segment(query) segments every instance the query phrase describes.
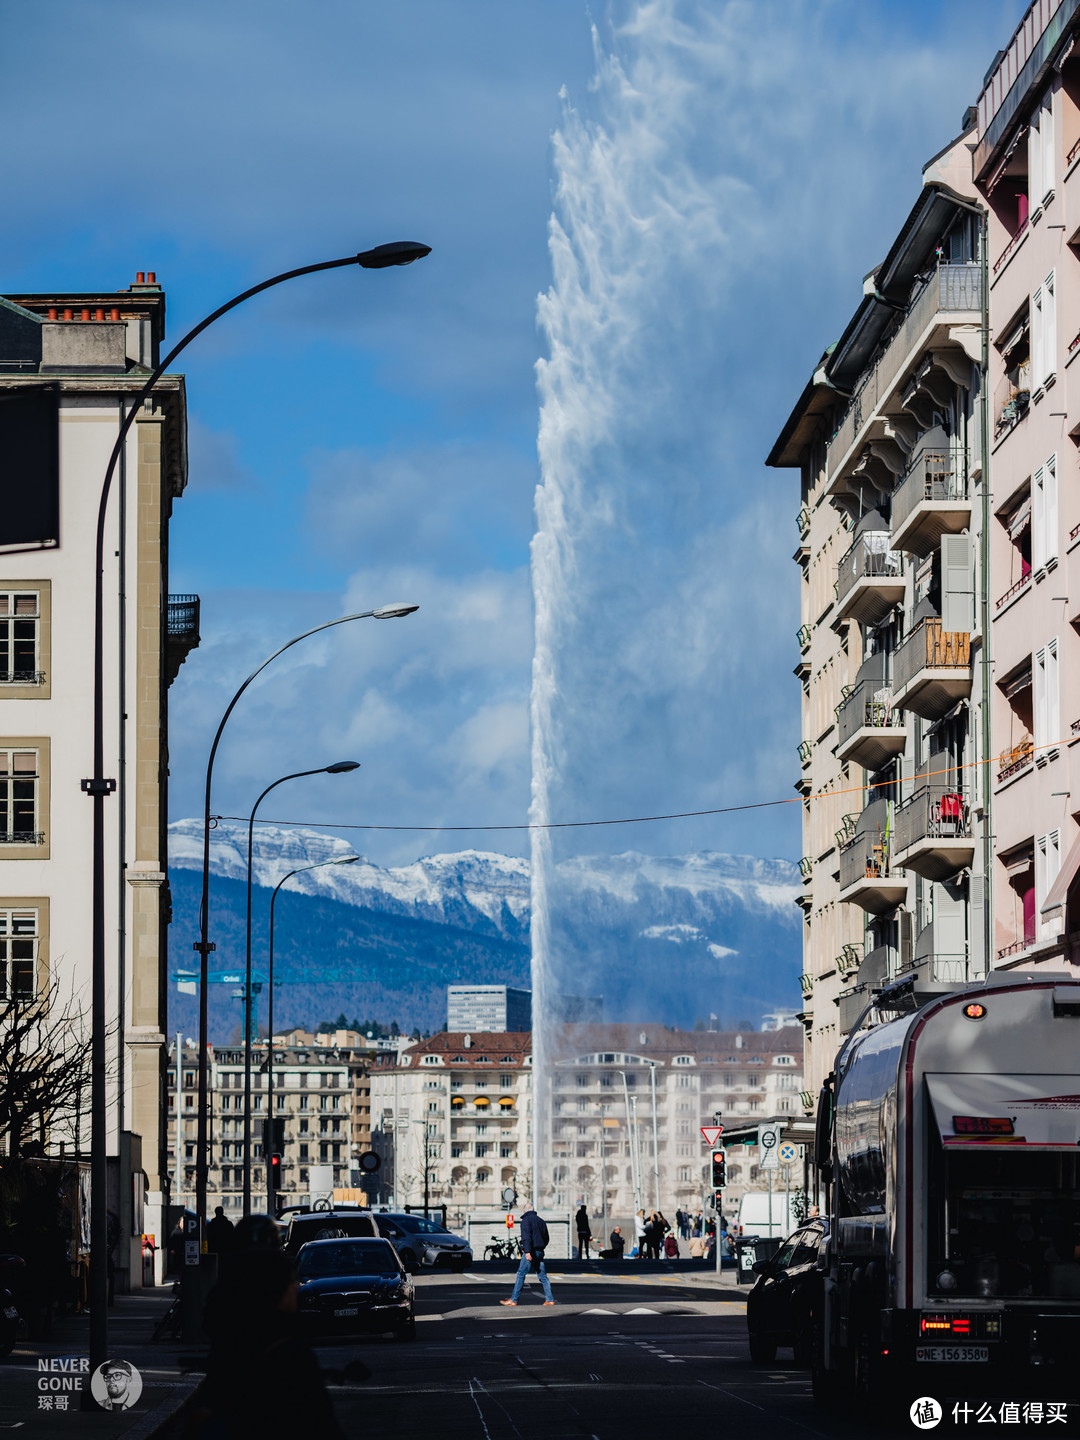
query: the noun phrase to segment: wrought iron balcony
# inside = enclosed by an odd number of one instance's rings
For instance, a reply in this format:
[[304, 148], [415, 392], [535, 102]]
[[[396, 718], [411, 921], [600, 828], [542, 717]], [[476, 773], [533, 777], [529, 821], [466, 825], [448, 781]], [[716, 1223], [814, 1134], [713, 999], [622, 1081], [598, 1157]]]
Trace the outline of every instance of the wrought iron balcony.
[[863, 624], [879, 624], [904, 598], [903, 554], [892, 548], [888, 531], [866, 531], [859, 537], [839, 562], [836, 581], [837, 619], [852, 618]]
[[169, 595], [167, 613], [167, 634], [166, 659], [167, 681], [171, 684], [188, 655], [200, 642], [200, 599], [197, 594]]
[[39, 686], [44, 684], [46, 677], [44, 672], [24, 670], [16, 670], [14, 671], [0, 671], [0, 685], [35, 686]]
[[970, 528], [971, 506], [965, 454], [953, 455], [948, 450], [924, 449], [918, 453], [892, 497], [892, 544], [897, 548], [920, 557], [928, 556], [937, 545], [942, 535], [959, 533]]
[[45, 833], [38, 831], [27, 831], [17, 830], [15, 831], [0, 831], [0, 845], [6, 845], [35, 846], [45, 844]]
[[969, 632], [944, 631], [941, 618], [928, 618], [921, 622], [896, 650], [893, 660], [893, 698], [895, 704], [928, 720], [938, 719], [970, 693], [972, 681]]
[[856, 685], [836, 709], [838, 736], [837, 757], [842, 762], [853, 761], [869, 771], [876, 771], [905, 750], [907, 734], [899, 707], [894, 706], [891, 685], [875, 679], [867, 679]]
[[960, 793], [943, 791], [941, 787], [925, 786], [896, 810], [895, 821], [894, 863], [897, 867], [913, 871], [928, 880], [944, 880], [970, 865], [975, 855], [969, 807]]

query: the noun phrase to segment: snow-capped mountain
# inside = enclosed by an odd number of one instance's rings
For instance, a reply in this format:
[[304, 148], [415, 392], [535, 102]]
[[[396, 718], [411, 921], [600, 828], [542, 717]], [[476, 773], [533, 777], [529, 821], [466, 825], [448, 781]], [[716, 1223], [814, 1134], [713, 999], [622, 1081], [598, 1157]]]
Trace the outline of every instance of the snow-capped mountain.
[[[554, 988], [570, 993], [603, 994], [607, 1019], [646, 1019], [686, 1026], [711, 1013], [735, 1022], [796, 1004], [801, 939], [796, 868], [786, 861], [708, 853], [658, 858], [631, 851], [619, 855], [576, 857], [558, 865], [551, 894]], [[445, 984], [492, 981], [529, 986], [529, 862], [495, 853], [468, 850], [422, 857], [409, 866], [384, 868], [366, 859], [310, 870], [291, 879], [278, 900], [275, 940], [278, 1018], [304, 1024], [345, 1013], [434, 1030], [445, 1023]], [[268, 890], [290, 871], [355, 853], [348, 840], [315, 829], [257, 826], [253, 854], [256, 970], [264, 953]], [[242, 959], [247, 828], [223, 822], [212, 833], [212, 935], [218, 945], [214, 964], [232, 968]], [[202, 850], [201, 822], [186, 819], [170, 826], [170, 866], [175, 918], [171, 931], [175, 967], [190, 968]], [[220, 1039], [235, 1022], [239, 1007], [217, 993], [210, 998]], [[188, 1008], [181, 999], [172, 1006], [179, 1019]]]

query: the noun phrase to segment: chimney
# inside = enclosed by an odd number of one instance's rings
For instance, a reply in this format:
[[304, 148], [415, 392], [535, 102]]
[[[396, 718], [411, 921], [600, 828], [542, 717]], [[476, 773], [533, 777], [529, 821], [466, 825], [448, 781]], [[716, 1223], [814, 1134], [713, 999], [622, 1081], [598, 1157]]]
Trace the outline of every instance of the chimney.
[[136, 279], [135, 283], [140, 285], [145, 283], [145, 272], [136, 272]]

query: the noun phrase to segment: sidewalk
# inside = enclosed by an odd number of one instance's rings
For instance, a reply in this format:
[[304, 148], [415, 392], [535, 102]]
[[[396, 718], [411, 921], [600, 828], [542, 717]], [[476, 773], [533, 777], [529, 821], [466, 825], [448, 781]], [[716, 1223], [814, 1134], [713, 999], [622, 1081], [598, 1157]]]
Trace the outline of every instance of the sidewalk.
[[[126, 1440], [149, 1440], [197, 1386], [199, 1375], [185, 1375], [180, 1368], [180, 1344], [170, 1340], [152, 1343], [153, 1327], [172, 1301], [171, 1288], [160, 1288], [118, 1297], [109, 1311], [110, 1358], [127, 1360], [140, 1371], [144, 1388], [135, 1408], [117, 1413], [81, 1411], [78, 1391], [41, 1391], [39, 1381], [69, 1378], [70, 1373], [40, 1370], [39, 1361], [85, 1359], [89, 1352], [89, 1316], [58, 1316], [46, 1341], [21, 1341], [9, 1357], [0, 1360], [0, 1429], [21, 1428], [39, 1440], [56, 1440], [76, 1436], [122, 1437]], [[90, 1376], [75, 1374], [86, 1388]], [[40, 1406], [42, 1397], [52, 1401], [48, 1410]]]

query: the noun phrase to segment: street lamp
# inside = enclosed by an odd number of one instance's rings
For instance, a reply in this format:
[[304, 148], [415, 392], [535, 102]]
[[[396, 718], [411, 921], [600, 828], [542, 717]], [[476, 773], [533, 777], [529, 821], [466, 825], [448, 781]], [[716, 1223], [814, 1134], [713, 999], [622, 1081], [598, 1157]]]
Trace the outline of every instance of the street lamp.
[[258, 675], [275, 659], [298, 642], [312, 635], [344, 623], [363, 618], [387, 619], [404, 617], [420, 608], [410, 603], [399, 602], [340, 618], [315, 627], [289, 640], [258, 666], [241, 685], [227, 707], [218, 726], [209, 754], [205, 783], [202, 882], [200, 917], [200, 938], [193, 946], [200, 956], [199, 1067], [198, 1092], [196, 1178], [196, 1209], [201, 1225], [205, 1222], [208, 1169], [208, 1072], [207, 1057], [208, 1035], [208, 955], [216, 948], [208, 938], [209, 914], [209, 875], [212, 775], [215, 758], [224, 728], [241, 696]]
[[322, 773], [337, 774], [352, 772], [360, 768], [359, 761], [340, 761], [328, 766], [291, 774], [280, 778], [264, 789], [255, 802], [249, 817], [247, 857], [246, 912], [246, 954], [244, 1004], [244, 1133], [243, 1214], [249, 1214], [251, 1202], [251, 1085], [252, 1037], [252, 956], [251, 951], [252, 907], [253, 832], [256, 815], [261, 802], [275, 788], [286, 781]]
[[[408, 241], [381, 245], [355, 255], [293, 269], [251, 287], [212, 312], [187, 333], [150, 374], [121, 421], [103, 481], [96, 528], [94, 621], [93, 776], [81, 781], [81, 789], [91, 796], [93, 807], [92, 843], [91, 1102], [91, 1191], [97, 1202], [91, 1209], [90, 1262], [90, 1358], [92, 1371], [108, 1358], [108, 1211], [104, 1198], [107, 1194], [107, 985], [105, 943], [105, 879], [104, 798], [116, 790], [116, 781], [104, 775], [104, 572], [105, 524], [112, 479], [131, 427], [158, 380], [179, 354], [212, 323], [253, 296], [295, 277], [355, 264], [369, 270], [409, 264], [431, 253], [429, 245]], [[202, 1180], [200, 1222], [205, 1221], [205, 1127], [203, 1123], [200, 1160]], [[204, 1030], [200, 1034], [200, 1079], [205, 1110], [206, 1059]], [[201, 1022], [206, 1018], [206, 951], [202, 953]]]
[[[270, 906], [268, 967], [268, 1029], [267, 1064], [268, 1107], [271, 1137], [273, 1133], [274, 1112], [273, 1107], [273, 1057], [274, 1041], [273, 1014], [274, 922], [276, 901], [278, 893], [287, 880], [300, 873], [330, 865], [344, 865], [358, 862], [361, 857], [354, 854], [331, 859], [295, 869], [289, 872], [277, 883], [272, 894]], [[276, 1204], [273, 1185], [273, 1173], [269, 1154], [267, 1157], [267, 1213], [274, 1215]]]

